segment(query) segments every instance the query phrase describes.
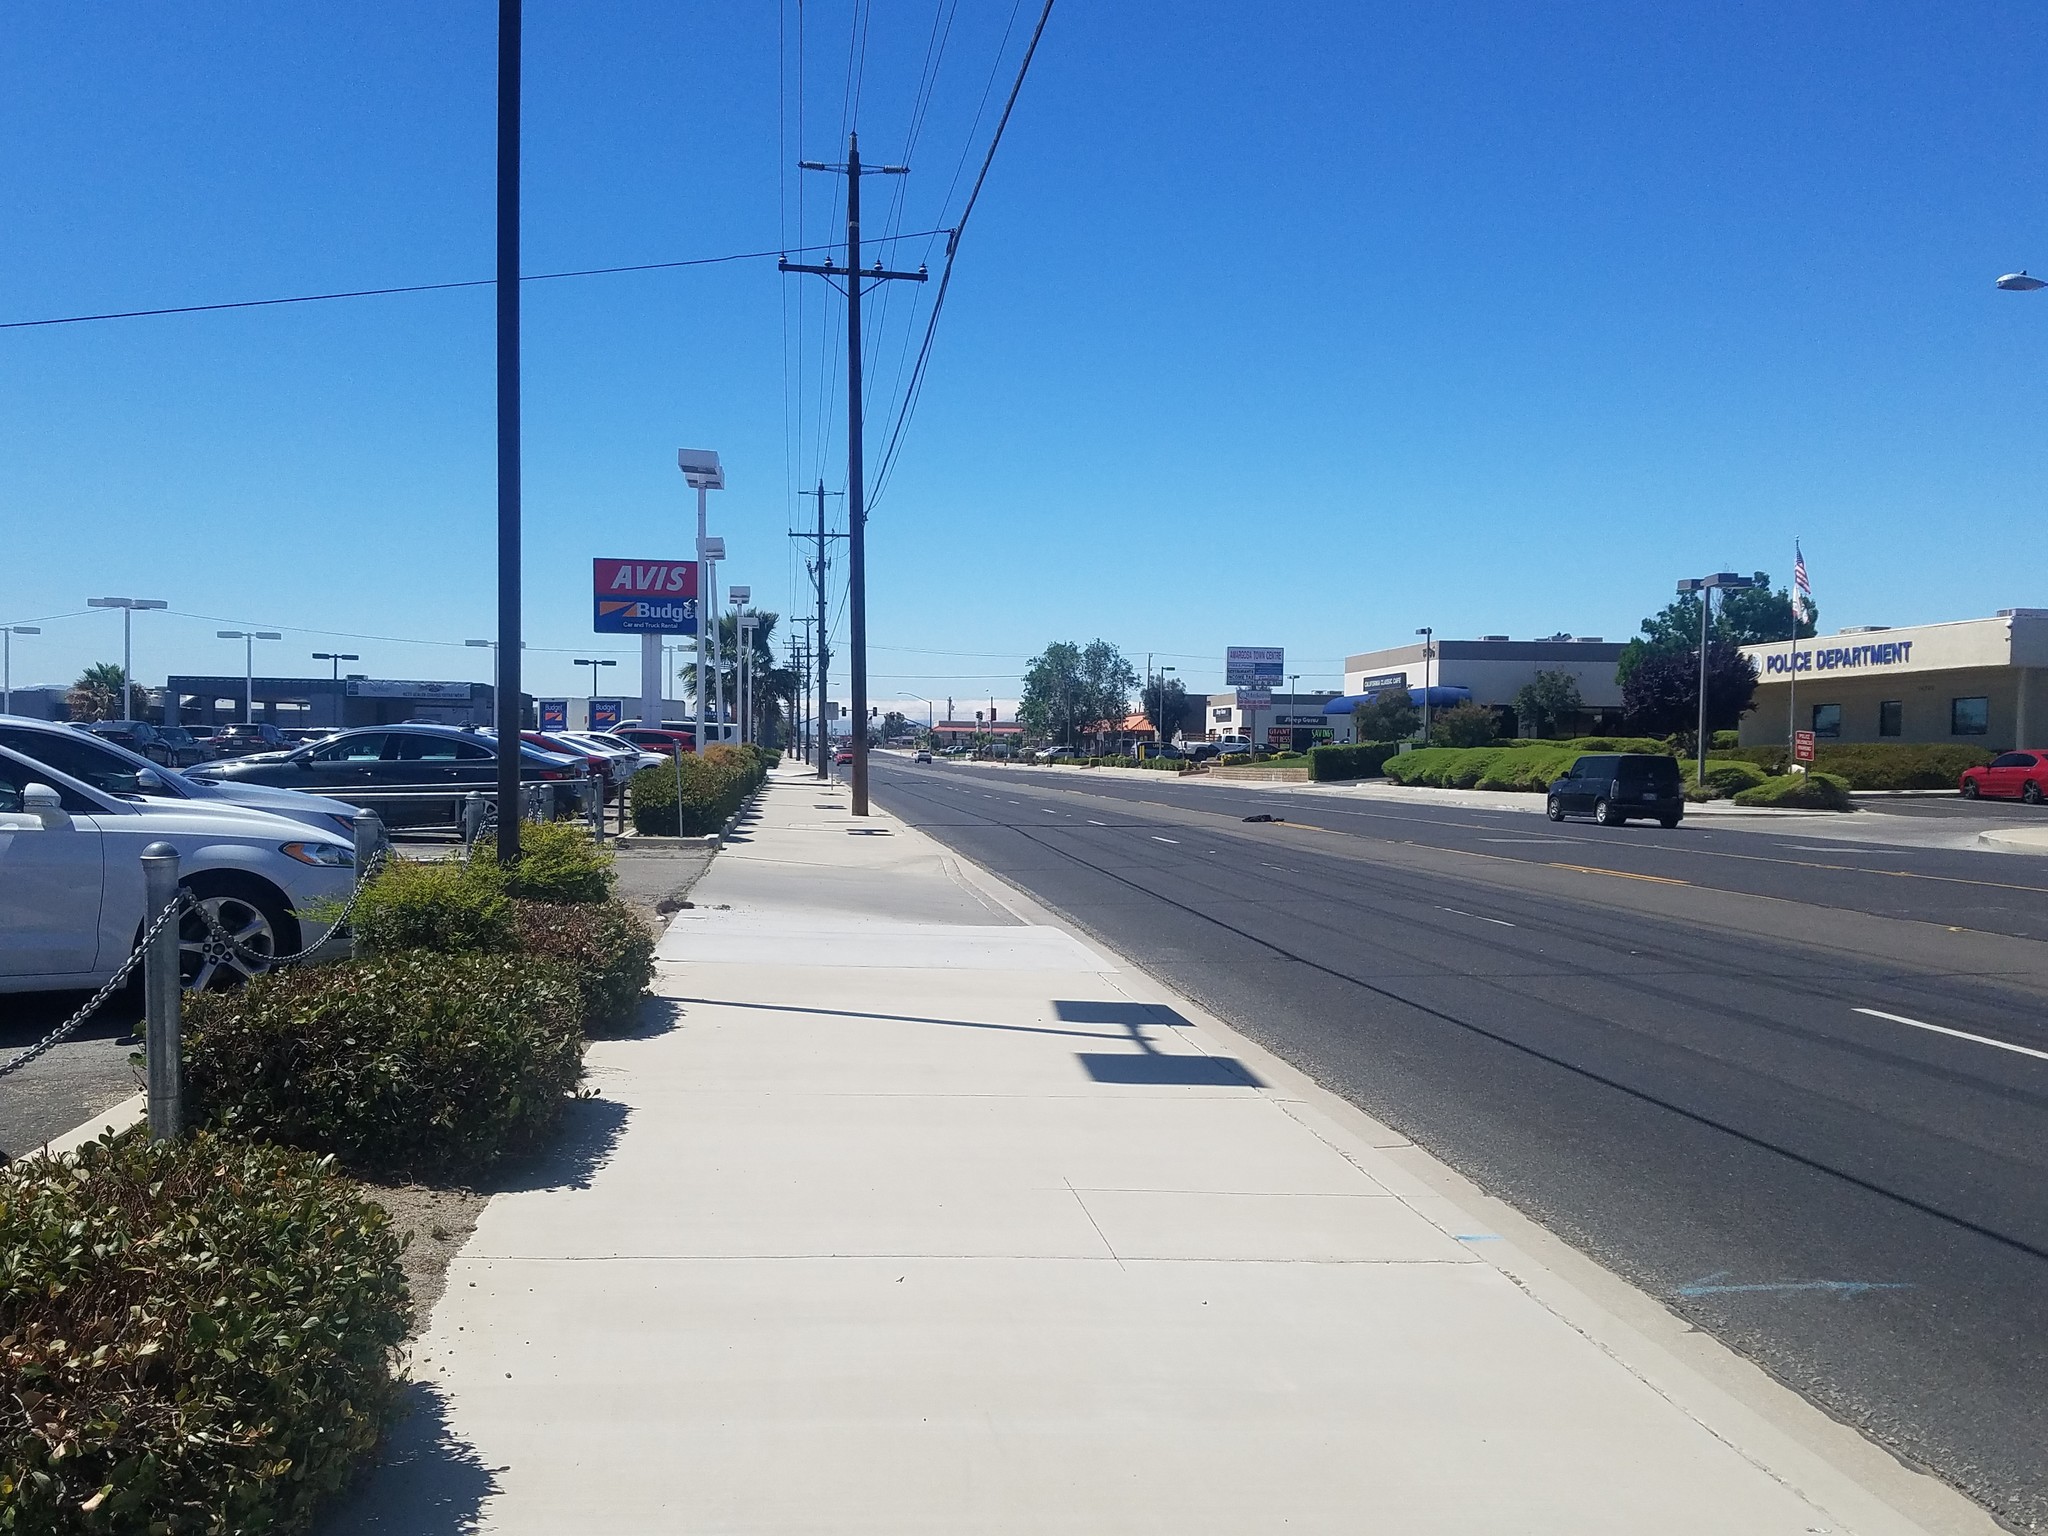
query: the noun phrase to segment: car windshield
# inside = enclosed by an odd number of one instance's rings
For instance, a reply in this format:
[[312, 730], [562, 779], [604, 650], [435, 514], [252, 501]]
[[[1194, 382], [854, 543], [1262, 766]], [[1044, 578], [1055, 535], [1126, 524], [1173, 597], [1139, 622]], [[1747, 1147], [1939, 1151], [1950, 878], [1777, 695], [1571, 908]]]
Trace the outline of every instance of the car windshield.
[[[38, 730], [26, 727], [0, 726], [0, 745], [113, 795], [132, 797], [149, 793], [184, 799], [178, 777], [129, 752], [103, 737], [65, 730]], [[145, 791], [138, 776], [148, 771], [159, 786]]]

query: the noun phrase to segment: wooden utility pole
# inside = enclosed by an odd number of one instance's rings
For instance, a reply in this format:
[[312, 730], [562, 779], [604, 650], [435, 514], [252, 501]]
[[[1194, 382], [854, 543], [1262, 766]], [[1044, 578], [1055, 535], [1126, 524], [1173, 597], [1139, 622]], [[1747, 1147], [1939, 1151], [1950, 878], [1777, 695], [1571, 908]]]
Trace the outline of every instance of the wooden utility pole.
[[521, 562], [520, 220], [521, 80], [522, 0], [500, 0], [498, 45], [497, 178], [498, 594], [497, 683], [494, 702], [497, 762], [497, 853], [502, 864], [516, 864], [520, 854], [522, 741]]

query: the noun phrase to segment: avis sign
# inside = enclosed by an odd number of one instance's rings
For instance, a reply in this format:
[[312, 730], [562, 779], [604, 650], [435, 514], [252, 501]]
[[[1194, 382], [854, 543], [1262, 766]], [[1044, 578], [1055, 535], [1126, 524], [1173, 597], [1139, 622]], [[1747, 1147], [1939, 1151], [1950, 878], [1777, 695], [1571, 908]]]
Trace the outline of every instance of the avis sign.
[[606, 634], [648, 633], [673, 634], [697, 633], [698, 598], [698, 566], [696, 561], [631, 560], [599, 558], [593, 561], [594, 632]]

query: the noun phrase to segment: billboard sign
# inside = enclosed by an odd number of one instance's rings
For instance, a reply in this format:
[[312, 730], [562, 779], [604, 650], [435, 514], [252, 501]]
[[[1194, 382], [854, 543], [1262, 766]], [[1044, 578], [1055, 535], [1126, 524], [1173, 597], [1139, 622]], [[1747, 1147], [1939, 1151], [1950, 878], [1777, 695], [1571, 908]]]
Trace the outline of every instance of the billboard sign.
[[564, 699], [541, 699], [536, 701], [538, 716], [538, 728], [545, 733], [568, 729], [568, 701]]
[[1272, 693], [1267, 689], [1246, 689], [1240, 688], [1237, 692], [1237, 705], [1240, 710], [1269, 707], [1272, 703]]
[[347, 696], [415, 700], [469, 701], [476, 686], [466, 682], [413, 681], [362, 678], [345, 679], [344, 691]]
[[693, 634], [697, 633], [698, 595], [698, 566], [696, 561], [598, 559], [593, 564], [594, 632], [606, 634]]
[[1276, 647], [1229, 647], [1226, 651], [1226, 684], [1233, 687], [1269, 687], [1284, 682], [1285, 674], [1284, 649]]
[[618, 728], [623, 715], [622, 699], [614, 698], [592, 698], [589, 702], [589, 729], [593, 731], [606, 731]]

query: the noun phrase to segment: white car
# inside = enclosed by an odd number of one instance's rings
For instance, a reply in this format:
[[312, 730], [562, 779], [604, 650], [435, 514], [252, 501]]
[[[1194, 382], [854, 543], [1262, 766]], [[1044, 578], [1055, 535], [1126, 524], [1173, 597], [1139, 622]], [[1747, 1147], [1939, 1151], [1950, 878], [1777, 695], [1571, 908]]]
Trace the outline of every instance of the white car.
[[614, 785], [623, 785], [642, 767], [659, 765], [667, 761], [631, 744], [598, 733], [558, 731], [549, 734], [607, 758], [613, 765], [607, 776]]
[[256, 784], [204, 781], [161, 766], [115, 743], [59, 723], [0, 714], [0, 748], [11, 749], [115, 797], [175, 801], [222, 801], [281, 815], [352, 840], [357, 808], [324, 796]]
[[141, 852], [153, 842], [169, 843], [181, 854], [180, 882], [236, 944], [223, 944], [199, 912], [187, 912], [179, 924], [182, 967], [188, 985], [204, 987], [229, 983], [268, 970], [268, 957], [293, 953], [326, 937], [326, 924], [306, 912], [316, 902], [347, 899], [354, 884], [354, 846], [338, 834], [224, 801], [127, 800], [115, 797], [9, 749], [0, 748], [0, 993], [93, 988], [110, 978], [127, 958], [146, 922]]

